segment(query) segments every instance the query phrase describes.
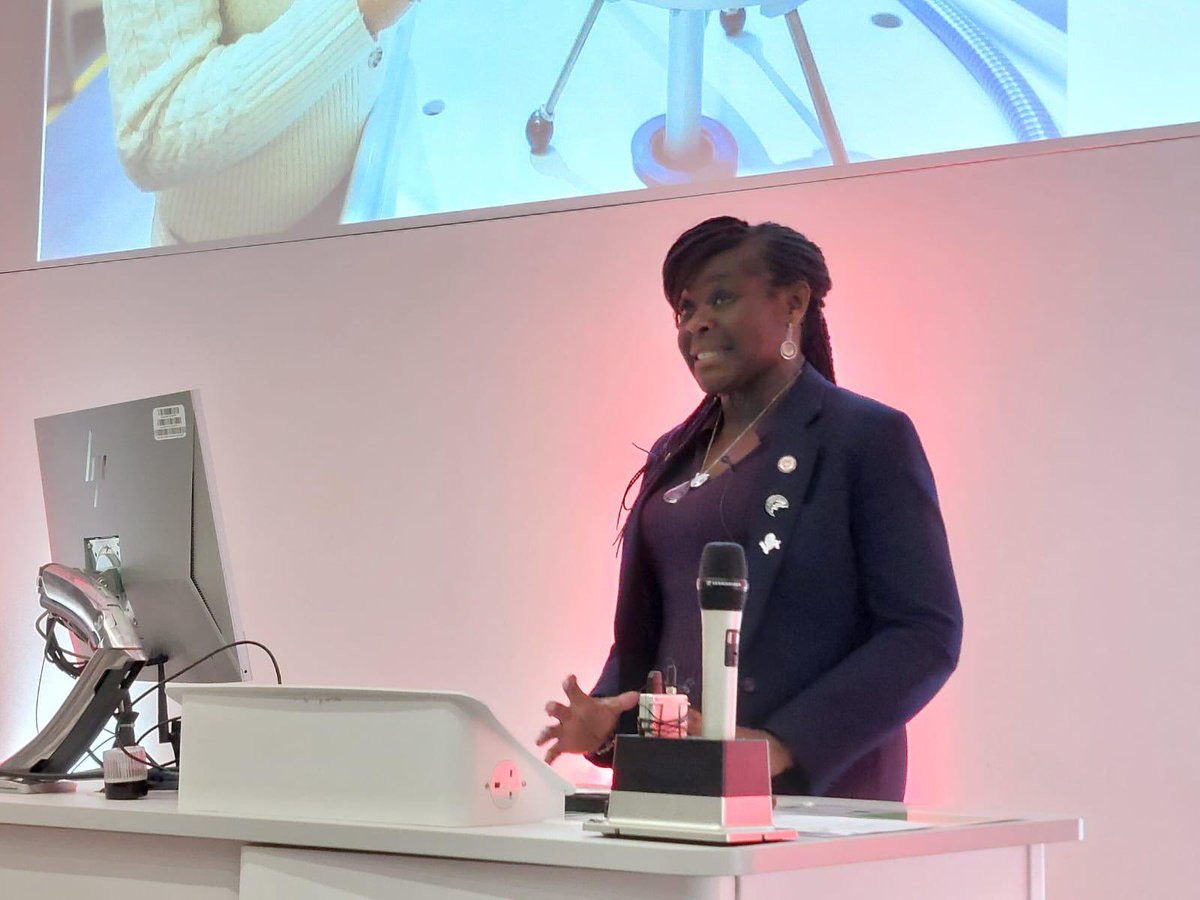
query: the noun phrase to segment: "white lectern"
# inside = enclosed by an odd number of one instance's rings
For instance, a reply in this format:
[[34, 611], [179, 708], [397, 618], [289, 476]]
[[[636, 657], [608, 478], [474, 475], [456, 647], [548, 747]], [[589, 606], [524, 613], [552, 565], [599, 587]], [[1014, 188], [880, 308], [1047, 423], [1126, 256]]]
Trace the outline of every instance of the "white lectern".
[[1067, 817], [964, 816], [861, 801], [809, 800], [775, 812], [780, 824], [800, 832], [799, 840], [728, 847], [598, 836], [584, 831], [583, 817], [562, 812], [567, 784], [511, 736], [479, 701], [457, 694], [361, 689], [230, 685], [176, 685], [169, 690], [184, 706], [181, 789], [131, 801], [110, 800], [92, 790], [53, 795], [0, 795], [0, 897], [41, 896], [52, 883], [56, 893], [105, 900], [160, 896], [190, 900], [320, 900], [333, 896], [380, 900], [402, 897], [442, 900], [567, 897], [596, 900], [624, 897], [702, 900], [778, 900], [785, 897], [916, 900], [938, 897], [1044, 900], [1044, 844], [1081, 838], [1081, 822]]
[[398, 690], [239, 684], [193, 685], [169, 685], [167, 693], [181, 703], [183, 727], [179, 804], [180, 811], [426, 826], [480, 826], [528, 823], [562, 816], [565, 796], [574, 788], [515, 739], [483, 703], [465, 694]]

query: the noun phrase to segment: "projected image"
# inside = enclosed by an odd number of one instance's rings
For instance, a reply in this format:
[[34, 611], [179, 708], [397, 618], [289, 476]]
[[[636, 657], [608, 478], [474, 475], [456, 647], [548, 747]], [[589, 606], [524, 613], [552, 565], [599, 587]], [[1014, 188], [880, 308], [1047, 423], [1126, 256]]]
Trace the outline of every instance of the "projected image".
[[476, 210], [673, 185], [720, 183], [740, 177], [1054, 138], [1069, 133], [1067, 0], [762, 0], [735, 7], [725, 0], [345, 0], [52, 0], [40, 258], [53, 259], [262, 235], [329, 235], [345, 224]]

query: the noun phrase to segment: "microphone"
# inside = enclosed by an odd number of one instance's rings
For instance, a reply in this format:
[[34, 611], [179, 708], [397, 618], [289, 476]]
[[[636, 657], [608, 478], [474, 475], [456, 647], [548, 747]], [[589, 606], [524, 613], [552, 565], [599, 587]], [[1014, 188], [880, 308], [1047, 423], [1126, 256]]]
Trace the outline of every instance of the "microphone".
[[710, 542], [703, 547], [697, 584], [702, 621], [702, 655], [703, 739], [733, 740], [735, 736], [739, 641], [742, 613], [749, 588], [745, 552], [740, 544], [729, 542]]

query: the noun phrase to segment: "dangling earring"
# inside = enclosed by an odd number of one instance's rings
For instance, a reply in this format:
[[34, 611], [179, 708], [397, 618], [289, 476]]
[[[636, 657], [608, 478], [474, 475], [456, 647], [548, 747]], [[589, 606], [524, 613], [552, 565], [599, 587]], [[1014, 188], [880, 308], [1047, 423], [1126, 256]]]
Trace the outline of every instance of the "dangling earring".
[[799, 349], [795, 339], [795, 322], [789, 321], [785, 339], [780, 345], [779, 352], [782, 358], [789, 361], [794, 359], [798, 356]]

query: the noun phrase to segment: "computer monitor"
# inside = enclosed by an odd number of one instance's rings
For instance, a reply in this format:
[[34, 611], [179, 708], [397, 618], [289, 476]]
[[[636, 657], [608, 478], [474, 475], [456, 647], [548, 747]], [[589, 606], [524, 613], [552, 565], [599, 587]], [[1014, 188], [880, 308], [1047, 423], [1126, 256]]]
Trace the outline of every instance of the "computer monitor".
[[[189, 391], [37, 419], [35, 424], [52, 561], [90, 573], [116, 568], [147, 657], [167, 657], [166, 675], [176, 673], [210, 652], [241, 637], [240, 625], [227, 588], [193, 397]], [[223, 652], [184, 674], [180, 680], [192, 682], [227, 682], [248, 679], [250, 672], [244, 646]], [[158, 679], [158, 668], [147, 665], [138, 677], [150, 681]]]

